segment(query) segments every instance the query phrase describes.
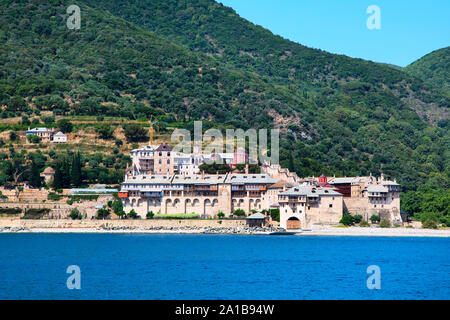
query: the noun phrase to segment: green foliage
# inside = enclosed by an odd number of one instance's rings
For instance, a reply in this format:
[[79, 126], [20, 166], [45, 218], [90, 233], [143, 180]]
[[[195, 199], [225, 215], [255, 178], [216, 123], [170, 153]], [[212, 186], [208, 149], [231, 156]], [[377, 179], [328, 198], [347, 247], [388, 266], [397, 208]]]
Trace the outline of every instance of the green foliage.
[[39, 136], [29, 134], [29, 135], [26, 136], [28, 141], [31, 143], [36, 144], [40, 143], [41, 139]]
[[18, 136], [16, 132], [15, 131], [11, 131], [9, 134], [9, 138], [12, 142], [13, 141], [17, 140]]
[[58, 201], [63, 197], [53, 192], [50, 192], [47, 197], [48, 200], [53, 201]]
[[379, 223], [380, 228], [391, 228], [391, 222], [388, 220], [383, 220], [385, 219], [381, 220], [380, 225]]
[[427, 219], [422, 222], [422, 227], [428, 229], [437, 229], [437, 225], [435, 220], [429, 219]]
[[224, 174], [231, 171], [232, 170], [228, 164], [219, 164], [215, 162], [211, 164], [204, 163], [199, 166], [199, 170], [202, 171], [203, 171], [207, 174], [214, 174], [218, 173], [220, 174]]
[[247, 215], [246, 214], [244, 210], [242, 209], [235, 209], [233, 212], [233, 216], [239, 217], [243, 217]]
[[128, 124], [122, 129], [124, 129], [124, 133], [127, 139], [127, 141], [135, 142], [144, 141], [148, 140], [147, 133], [147, 131], [141, 126], [137, 124]]
[[72, 209], [70, 215], [69, 215], [72, 220], [80, 220], [82, 219], [82, 215], [81, 214], [77, 208], [73, 208], [75, 209]]
[[97, 219], [103, 219], [107, 218], [110, 214], [110, 211], [107, 209], [106, 208], [102, 208], [97, 211]]
[[20, 208], [0, 208], [0, 215], [15, 215], [20, 214], [22, 213], [22, 209]]
[[49, 124], [53, 124], [55, 121], [55, 117], [53, 116], [41, 116], [41, 119], [43, 123], [47, 125]]
[[379, 223], [380, 221], [380, 216], [378, 215], [374, 215], [376, 214], [372, 215], [370, 218], [370, 220], [373, 224], [375, 223]]
[[217, 216], [220, 220], [221, 219], [225, 217], [225, 213], [221, 211], [220, 210], [217, 214]]
[[38, 164], [33, 160], [32, 159], [31, 166], [31, 170], [29, 182], [30, 186], [31, 186], [35, 188], [40, 188], [41, 186], [41, 180], [39, 168]]
[[402, 210], [406, 211], [409, 217], [422, 221], [422, 223], [426, 220], [431, 220], [450, 224], [450, 188], [432, 188], [426, 185], [424, 186], [420, 186], [417, 191], [411, 191], [401, 194], [401, 200]]
[[418, 60], [407, 66], [405, 70], [415, 76], [433, 85], [441, 88], [450, 94], [450, 46], [442, 49], [434, 51], [430, 53]]
[[133, 208], [127, 215], [128, 218], [135, 219], [139, 218], [139, 217]]
[[192, 213], [193, 214], [161, 214], [159, 213], [154, 215], [154, 219], [199, 219], [200, 217], [200, 215]]
[[338, 222], [346, 226], [349, 226], [354, 225], [355, 221], [355, 218], [352, 216], [348, 214], [344, 214], [340, 221]]
[[57, 124], [58, 128], [64, 133], [68, 133], [72, 132], [73, 128], [73, 126], [71, 122], [69, 120], [65, 119], [62, 119], [57, 122]]
[[362, 215], [356, 214], [358, 215], [354, 215], [353, 217], [354, 221], [354, 223], [359, 224], [362, 220], [363, 219]]
[[70, 170], [70, 182], [71, 186], [76, 187], [80, 187], [82, 184], [82, 166], [83, 168], [81, 157], [81, 155], [78, 151], [77, 153], [73, 155]]
[[154, 211], [149, 211], [146, 216], [147, 219], [153, 219], [155, 215], [153, 212]]
[[366, 220], [362, 220], [359, 224], [360, 227], [370, 227], [370, 225]]
[[26, 209], [24, 214], [23, 219], [40, 219], [42, 218], [50, 212], [50, 209], [45, 209], [47, 208], [38, 209], [32, 208], [30, 209]]
[[279, 222], [280, 222], [280, 209], [269, 209], [269, 213], [273, 220]]
[[99, 125], [98, 125], [95, 130], [99, 135], [100, 138], [105, 139], [109, 139], [113, 138], [113, 136], [114, 128], [109, 125], [110, 124], [103, 123]]

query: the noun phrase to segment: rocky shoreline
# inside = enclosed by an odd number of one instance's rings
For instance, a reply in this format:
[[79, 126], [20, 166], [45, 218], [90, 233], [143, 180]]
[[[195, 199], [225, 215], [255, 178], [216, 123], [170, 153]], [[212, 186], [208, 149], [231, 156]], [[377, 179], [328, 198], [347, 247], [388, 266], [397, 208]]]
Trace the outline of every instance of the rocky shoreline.
[[275, 232], [282, 232], [286, 230], [279, 228], [270, 228], [248, 227], [170, 227], [164, 227], [160, 226], [156, 227], [119, 226], [109, 226], [105, 225], [98, 228], [38, 228], [16, 227], [0, 227], [0, 233], [170, 233], [189, 234], [187, 233], [196, 234], [248, 234], [246, 235], [255, 234], [261, 234]]
[[[0, 233], [132, 233], [155, 234], [211, 234], [234, 235], [267, 235], [274, 232], [278, 233], [286, 231], [281, 228], [265, 228], [241, 226], [226, 227], [172, 226], [168, 227], [160, 226], [116, 226], [105, 224], [97, 227], [24, 227], [25, 226], [14, 227], [8, 226], [0, 227]], [[328, 226], [317, 226], [310, 229], [297, 230], [296, 236], [366, 236], [377, 237], [381, 236], [386, 237], [450, 237], [450, 229], [433, 230], [429, 229], [399, 228], [371, 228], [351, 227], [347, 228]]]

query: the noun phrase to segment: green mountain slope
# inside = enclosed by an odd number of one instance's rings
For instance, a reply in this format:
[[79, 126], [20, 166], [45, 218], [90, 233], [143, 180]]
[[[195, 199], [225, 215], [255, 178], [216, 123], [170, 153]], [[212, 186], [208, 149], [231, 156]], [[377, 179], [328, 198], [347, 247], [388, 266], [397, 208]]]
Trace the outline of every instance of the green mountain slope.
[[[10, 1], [0, 0], [0, 105], [4, 105], [1, 117], [9, 117], [51, 109], [55, 114], [78, 115], [106, 115], [136, 118], [155, 115], [174, 125], [190, 128], [194, 119], [207, 120], [205, 126], [249, 128], [277, 127], [282, 130], [281, 163], [303, 176], [320, 174], [355, 175], [383, 172], [396, 177], [409, 189], [414, 189], [420, 184], [427, 183], [433, 186], [449, 186], [449, 144], [448, 127], [431, 126], [421, 119], [434, 113], [441, 115], [448, 102], [437, 90], [416, 78], [387, 66], [313, 50], [283, 39], [240, 18], [229, 9], [210, 1], [164, 1], [81, 1], [81, 30], [68, 30], [65, 23], [66, 9], [72, 1]], [[151, 29], [145, 21], [156, 21]], [[201, 32], [206, 27], [209, 37]], [[188, 9], [183, 10], [177, 5], [184, 5]]]
[[0, 104], [9, 105], [4, 116], [11, 116], [18, 112], [28, 111], [18, 97], [25, 98], [41, 109], [51, 109], [59, 114], [96, 115], [120, 115], [133, 119], [154, 114], [173, 113], [177, 120], [183, 121], [187, 118], [224, 120], [224, 114], [233, 113], [233, 123], [257, 126], [271, 121], [262, 110], [266, 105], [293, 105], [300, 102], [301, 98], [286, 94], [248, 73], [231, 70], [207, 56], [198, 54], [176, 45], [157, 35], [104, 12], [81, 5], [82, 27], [79, 31], [66, 28], [65, 13], [70, 1], [40, 1], [30, 5], [20, 4], [16, 1], [0, 1], [0, 37], [2, 44], [0, 48]]
[[326, 94], [344, 93], [347, 86], [356, 80], [361, 81], [379, 89], [386, 90], [413, 109], [423, 118], [434, 123], [444, 117], [448, 117], [448, 108], [450, 104], [448, 97], [442, 97], [441, 93], [421, 81], [385, 64], [380, 64], [333, 54], [303, 46], [274, 35], [269, 31], [241, 18], [231, 9], [211, 0], [114, 0], [108, 1], [84, 0], [89, 4], [109, 11], [116, 15], [163, 35], [176, 42], [184, 45], [192, 50], [203, 52], [226, 62], [240, 70], [243, 68], [269, 78], [270, 82], [288, 86], [293, 90], [304, 92], [310, 91], [314, 92], [325, 90]]
[[432, 52], [423, 57], [409, 65], [404, 69], [409, 73], [423, 80], [428, 82], [437, 87], [444, 89], [446, 93], [450, 95], [450, 47], [446, 47]]

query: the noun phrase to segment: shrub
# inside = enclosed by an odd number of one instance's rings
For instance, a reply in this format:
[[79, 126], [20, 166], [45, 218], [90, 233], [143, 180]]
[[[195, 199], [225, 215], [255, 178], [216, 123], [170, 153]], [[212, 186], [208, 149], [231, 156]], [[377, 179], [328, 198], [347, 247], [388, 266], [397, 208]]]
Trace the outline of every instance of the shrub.
[[71, 219], [75, 220], [80, 219], [80, 220], [82, 219], [82, 215], [81, 214], [77, 208], [73, 208], [75, 209], [72, 209], [70, 215], [69, 215]]
[[237, 209], [233, 211], [233, 215], [236, 216], [241, 217], [246, 215], [245, 211], [242, 209]]
[[389, 220], [381, 220], [380, 224], [378, 225], [382, 228], [390, 228], [391, 226], [391, 224]]
[[221, 218], [225, 217], [225, 213], [221, 211], [220, 210], [217, 214], [217, 216], [219, 219], [223, 219]]
[[97, 219], [103, 219], [110, 215], [110, 211], [104, 208], [97, 210]]
[[370, 225], [366, 220], [362, 220], [359, 224], [360, 227], [370, 227]]
[[127, 216], [132, 219], [137, 219], [139, 217], [133, 208], [128, 214]]
[[61, 196], [53, 192], [52, 192], [48, 194], [47, 199], [50, 200], [55, 201], [59, 201], [61, 198]]
[[354, 220], [354, 222], [358, 224], [359, 223], [361, 222], [363, 217], [361, 217], [363, 216], [358, 214], [353, 216]]
[[123, 145], [123, 141], [119, 139], [115, 139], [115, 143], [117, 147], [119, 147]]
[[9, 134], [9, 138], [11, 141], [15, 141], [18, 137], [17, 133], [13, 131], [12, 130]]
[[372, 223], [376, 223], [380, 222], [380, 216], [378, 215], [372, 215], [370, 218], [370, 219]]
[[22, 213], [22, 209], [18, 208], [0, 208], [0, 215], [6, 214], [7, 215], [14, 215]]
[[431, 219], [426, 219], [426, 220], [422, 222], [422, 227], [428, 229], [437, 229], [437, 225], [436, 221], [435, 221]]
[[153, 216], [156, 219], [196, 219], [200, 218], [200, 215], [194, 213], [190, 214], [161, 214], [159, 213]]
[[50, 209], [45, 209], [47, 208], [41, 209], [35, 209], [31, 208], [33, 209], [26, 209], [25, 212], [23, 219], [40, 219], [45, 215], [47, 215], [50, 211]]
[[354, 217], [348, 214], [344, 214], [340, 221], [339, 222], [344, 225], [347, 226], [354, 225], [355, 221]]
[[278, 209], [270, 209], [269, 212], [270, 210], [270, 215], [274, 221], [280, 222], [280, 210]]
[[40, 142], [41, 140], [42, 139], [38, 136], [32, 135], [27, 135], [27, 140], [31, 143], [35, 144]]
[[146, 216], [147, 219], [153, 219], [155, 215], [153, 212], [154, 211], [149, 211]]
[[57, 122], [57, 124], [58, 128], [64, 133], [68, 133], [72, 132], [73, 128], [73, 126], [71, 122], [69, 120], [65, 119], [62, 119]]

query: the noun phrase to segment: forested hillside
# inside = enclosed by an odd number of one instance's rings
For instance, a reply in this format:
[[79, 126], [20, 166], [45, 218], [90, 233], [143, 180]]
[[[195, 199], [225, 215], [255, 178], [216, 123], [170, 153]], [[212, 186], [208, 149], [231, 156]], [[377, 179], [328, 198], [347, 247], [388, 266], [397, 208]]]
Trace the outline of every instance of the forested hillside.
[[309, 48], [274, 35], [270, 31], [241, 18], [232, 9], [212, 0], [113, 0], [109, 1], [83, 0], [89, 5], [108, 10], [114, 14], [160, 34], [195, 51], [200, 51], [228, 63], [239, 70], [243, 68], [267, 77], [270, 82], [287, 85], [292, 92], [312, 92], [323, 91], [326, 96], [344, 94], [352, 90], [370, 91], [371, 88], [386, 90], [415, 110], [424, 119], [435, 122], [441, 119], [444, 113], [448, 115], [449, 99], [442, 97], [441, 93], [419, 80], [389, 66], [329, 53], [324, 51]]
[[450, 96], [450, 47], [446, 47], [432, 52], [423, 57], [409, 65], [404, 69], [409, 73], [435, 86], [443, 89]]
[[420, 184], [443, 188], [449, 188], [449, 123], [436, 123], [446, 117], [449, 104], [448, 98], [437, 89], [422, 80], [388, 66], [311, 49], [281, 38], [240, 18], [232, 10], [210, 0], [80, 1], [82, 20], [80, 31], [66, 28], [66, 9], [72, 1], [10, 1], [0, 0], [0, 105], [4, 105], [0, 117], [7, 118], [49, 110], [58, 115], [102, 115], [127, 117], [133, 119], [154, 115], [173, 126], [190, 128], [193, 120], [206, 120], [205, 127], [278, 128], [282, 130], [282, 165], [294, 170], [301, 176], [328, 174], [345, 175], [384, 174], [398, 179], [407, 190], [415, 190]]

